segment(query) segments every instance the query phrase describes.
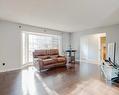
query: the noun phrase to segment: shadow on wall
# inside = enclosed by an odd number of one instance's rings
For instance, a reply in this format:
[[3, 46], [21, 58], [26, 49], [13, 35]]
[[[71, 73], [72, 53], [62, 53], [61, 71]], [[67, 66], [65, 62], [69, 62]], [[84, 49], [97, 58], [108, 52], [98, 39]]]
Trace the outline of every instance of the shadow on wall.
[[111, 13], [110, 12], [110, 16], [106, 17], [105, 18], [102, 24], [102, 25], [106, 25], [119, 24], [119, 8], [117, 9]]

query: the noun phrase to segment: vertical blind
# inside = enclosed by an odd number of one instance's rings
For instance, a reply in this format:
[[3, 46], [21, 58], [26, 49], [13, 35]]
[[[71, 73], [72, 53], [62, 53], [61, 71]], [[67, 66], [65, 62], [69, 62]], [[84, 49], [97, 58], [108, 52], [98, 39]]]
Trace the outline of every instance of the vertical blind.
[[23, 36], [23, 40], [26, 40], [22, 42], [24, 42], [24, 47], [23, 48], [24, 50], [22, 51], [26, 51], [22, 54], [24, 54], [24, 56], [25, 59], [23, 60], [27, 61], [24, 63], [31, 62], [33, 61], [33, 52], [34, 50], [45, 49], [57, 49], [61, 50], [61, 36], [57, 35], [45, 34], [39, 33], [35, 34], [31, 33], [25, 33], [24, 31]]

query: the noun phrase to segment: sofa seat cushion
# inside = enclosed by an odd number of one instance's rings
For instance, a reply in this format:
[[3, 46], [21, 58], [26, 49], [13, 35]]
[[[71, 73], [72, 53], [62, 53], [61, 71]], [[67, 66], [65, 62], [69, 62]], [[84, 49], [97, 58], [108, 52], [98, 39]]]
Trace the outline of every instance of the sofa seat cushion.
[[50, 55], [50, 58], [53, 59], [57, 58], [59, 56], [57, 55]]
[[58, 57], [57, 60], [59, 62], [65, 62], [67, 60], [63, 57]]
[[43, 59], [43, 64], [46, 65], [54, 64], [58, 61], [51, 59], [45, 59], [44, 61]]
[[48, 56], [38, 56], [38, 58], [43, 59], [43, 60], [48, 58]]

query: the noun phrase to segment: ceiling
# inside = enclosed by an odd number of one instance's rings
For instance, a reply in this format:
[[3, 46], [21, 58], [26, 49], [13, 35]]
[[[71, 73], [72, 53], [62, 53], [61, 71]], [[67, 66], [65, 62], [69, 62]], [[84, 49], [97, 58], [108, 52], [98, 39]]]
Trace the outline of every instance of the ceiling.
[[86, 29], [99, 27], [104, 26], [112, 25], [115, 24], [119, 24], [119, 0], [0, 0], [0, 19], [11, 21], [15, 22], [20, 23], [47, 28], [64, 31], [69, 32], [74, 32], [81, 31]]

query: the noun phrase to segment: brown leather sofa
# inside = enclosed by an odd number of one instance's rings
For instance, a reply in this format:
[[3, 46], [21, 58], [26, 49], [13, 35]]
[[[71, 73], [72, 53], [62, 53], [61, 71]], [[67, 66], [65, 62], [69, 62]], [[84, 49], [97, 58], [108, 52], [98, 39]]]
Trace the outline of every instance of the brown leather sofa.
[[65, 67], [66, 63], [66, 57], [64, 56], [60, 56], [59, 53], [58, 49], [51, 49], [49, 50], [35, 50], [33, 53], [34, 64], [37, 69], [41, 71], [41, 70], [46, 69], [48, 69], [55, 66], [63, 66], [64, 65]]

